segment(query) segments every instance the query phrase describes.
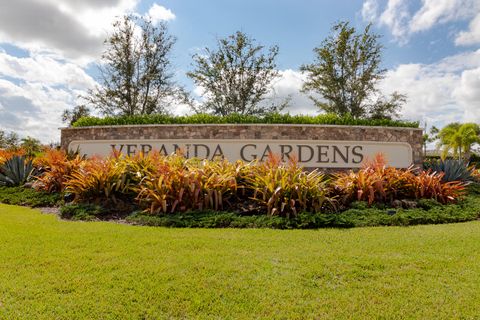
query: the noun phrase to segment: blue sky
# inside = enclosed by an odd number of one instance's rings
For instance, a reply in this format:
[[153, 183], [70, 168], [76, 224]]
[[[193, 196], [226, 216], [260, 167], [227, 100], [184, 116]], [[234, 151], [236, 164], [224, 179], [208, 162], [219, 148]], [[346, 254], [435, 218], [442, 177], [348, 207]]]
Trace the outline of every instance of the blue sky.
[[[116, 16], [131, 12], [143, 15], [150, 14], [155, 21], [167, 21], [170, 32], [178, 38], [173, 54], [178, 82], [194, 93], [202, 92], [184, 74], [191, 69], [191, 55], [206, 46], [213, 47], [217, 38], [226, 36], [238, 30], [245, 31], [263, 45], [278, 45], [280, 49], [277, 63], [281, 76], [272, 89], [276, 97], [293, 96], [289, 113], [318, 113], [308, 98], [299, 92], [304, 76], [299, 71], [300, 64], [312, 62], [313, 56], [312, 50], [328, 35], [331, 26], [335, 21], [346, 20], [361, 30], [371, 21], [375, 32], [381, 34], [384, 51], [384, 67], [389, 70], [379, 88], [386, 94], [396, 90], [408, 95], [408, 101], [402, 112], [402, 117], [440, 126], [452, 121], [480, 121], [480, 0], [326, 0], [322, 1], [304, 0], [291, 1], [283, 0], [206, 1], [190, 0], [87, 0], [75, 2], [68, 0], [0, 0], [0, 129], [36, 137], [46, 142], [59, 140], [60, 115], [63, 109], [72, 107], [79, 102], [77, 97], [96, 84], [96, 67], [102, 48], [102, 42]], [[189, 112], [185, 106], [179, 106], [176, 111], [182, 113]]]

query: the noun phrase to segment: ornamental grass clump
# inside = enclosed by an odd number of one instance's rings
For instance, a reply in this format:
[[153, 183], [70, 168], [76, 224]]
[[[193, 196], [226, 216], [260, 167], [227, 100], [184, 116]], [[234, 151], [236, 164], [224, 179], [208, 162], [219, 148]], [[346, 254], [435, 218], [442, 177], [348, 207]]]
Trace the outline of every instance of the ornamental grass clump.
[[303, 211], [318, 213], [327, 208], [332, 209], [335, 204], [335, 198], [331, 196], [327, 178], [324, 174], [316, 170], [308, 172], [299, 167], [296, 161], [290, 161], [287, 163], [281, 162], [279, 157], [270, 155], [267, 161], [252, 166], [252, 171], [245, 177], [246, 183], [246, 188], [250, 190], [252, 194], [251, 199], [265, 208], [268, 215], [289, 217], [296, 216]]

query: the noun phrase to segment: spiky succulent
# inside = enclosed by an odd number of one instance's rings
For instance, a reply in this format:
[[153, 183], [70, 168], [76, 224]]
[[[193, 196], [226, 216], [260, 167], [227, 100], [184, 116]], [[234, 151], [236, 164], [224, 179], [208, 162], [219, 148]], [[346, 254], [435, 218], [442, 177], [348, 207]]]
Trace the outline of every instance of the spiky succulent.
[[16, 186], [23, 185], [30, 177], [32, 173], [34, 168], [31, 160], [26, 158], [25, 156], [14, 156], [6, 161], [0, 168], [0, 186]]

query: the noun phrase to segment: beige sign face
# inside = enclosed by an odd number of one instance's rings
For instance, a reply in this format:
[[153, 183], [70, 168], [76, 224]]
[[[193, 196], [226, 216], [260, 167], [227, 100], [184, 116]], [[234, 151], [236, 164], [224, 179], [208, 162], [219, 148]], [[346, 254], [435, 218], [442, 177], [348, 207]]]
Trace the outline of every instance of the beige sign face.
[[343, 141], [297, 140], [241, 140], [223, 139], [175, 140], [100, 140], [72, 141], [69, 146], [70, 151], [79, 149], [81, 154], [107, 156], [115, 150], [131, 156], [142, 152], [147, 153], [155, 150], [165, 155], [171, 154], [179, 150], [188, 158], [213, 159], [219, 157], [223, 157], [231, 161], [241, 160], [250, 161], [257, 159], [261, 161], [267, 159], [270, 153], [280, 156], [285, 162], [290, 158], [296, 159], [301, 166], [315, 168], [351, 168], [360, 167], [365, 160], [372, 159], [377, 153], [382, 153], [387, 161], [388, 165], [399, 168], [408, 168], [412, 163], [412, 148], [408, 143], [394, 142]]

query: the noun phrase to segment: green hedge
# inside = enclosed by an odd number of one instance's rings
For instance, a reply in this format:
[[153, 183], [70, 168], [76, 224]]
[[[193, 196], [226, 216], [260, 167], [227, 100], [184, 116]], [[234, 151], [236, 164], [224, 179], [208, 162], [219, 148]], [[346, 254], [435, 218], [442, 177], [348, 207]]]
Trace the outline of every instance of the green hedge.
[[[354, 207], [342, 212], [334, 213], [301, 213], [295, 217], [291, 218], [263, 215], [243, 215], [233, 212], [221, 212], [209, 210], [170, 214], [159, 216], [152, 215], [141, 212], [135, 212], [124, 218], [127, 222], [136, 225], [187, 228], [261, 228], [286, 229], [346, 228], [373, 226], [407, 226], [425, 224], [437, 224], [463, 222], [477, 220], [480, 215], [480, 197], [476, 195], [471, 195], [457, 204], [443, 205], [433, 200], [419, 201], [417, 208], [409, 209], [401, 209], [368, 207], [363, 203], [357, 203]], [[70, 204], [61, 208], [61, 214], [62, 218], [74, 220], [93, 220], [102, 219], [104, 213], [100, 207], [94, 205], [76, 204]]]
[[63, 198], [62, 194], [58, 193], [49, 193], [38, 191], [33, 190], [35, 189], [20, 187], [8, 187], [0, 186], [0, 203], [8, 204], [13, 205], [19, 205], [33, 207], [51, 207], [59, 205], [63, 203]]
[[358, 119], [348, 116], [340, 117], [333, 114], [323, 114], [315, 116], [272, 113], [262, 116], [257, 116], [233, 114], [226, 116], [217, 116], [206, 114], [197, 114], [189, 116], [176, 116], [153, 114], [155, 115], [146, 115], [107, 117], [102, 118], [94, 117], [83, 117], [73, 124], [73, 127], [120, 125], [170, 124], [316, 124], [339, 125], [385, 126], [396, 127], [406, 127], [419, 128], [419, 122], [379, 119]]

